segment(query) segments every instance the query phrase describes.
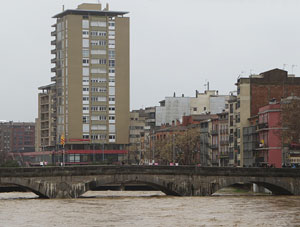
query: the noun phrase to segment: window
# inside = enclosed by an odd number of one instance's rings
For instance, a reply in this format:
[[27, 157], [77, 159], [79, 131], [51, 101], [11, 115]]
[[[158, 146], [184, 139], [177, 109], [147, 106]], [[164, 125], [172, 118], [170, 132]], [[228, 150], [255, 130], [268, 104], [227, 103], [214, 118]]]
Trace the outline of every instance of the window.
[[109, 111], [115, 111], [115, 107], [109, 107]]
[[89, 132], [89, 124], [83, 124], [83, 132]]
[[112, 116], [109, 116], [109, 120], [115, 120], [115, 116], [114, 115], [110, 115]]
[[89, 48], [89, 39], [82, 39], [82, 47], [85, 48]]
[[83, 30], [82, 33], [82, 37], [84, 38], [88, 38], [89, 36], [89, 31], [87, 30]]
[[109, 35], [111, 36], [115, 36], [115, 31], [109, 31]]
[[109, 101], [115, 101], [115, 97], [109, 97]]
[[91, 31], [91, 36], [98, 36], [105, 37], [106, 36], [106, 32], [104, 31]]
[[85, 49], [83, 49], [82, 52], [82, 57], [89, 57], [89, 50]]
[[93, 134], [92, 136], [91, 134], [91, 139], [94, 140], [100, 140], [98, 139], [102, 140], [106, 139], [106, 135], [104, 134]]
[[84, 114], [83, 119], [83, 123], [88, 123], [89, 121], [89, 116], [85, 116]]
[[110, 22], [108, 23], [110, 27], [114, 27], [115, 26], [115, 22]]
[[106, 50], [91, 50], [91, 54], [94, 55], [106, 55]]
[[91, 40], [91, 45], [94, 46], [105, 46], [106, 44], [106, 40]]
[[83, 76], [82, 81], [84, 86], [85, 85], [89, 85], [89, 77]]
[[106, 102], [106, 97], [100, 96], [92, 96], [91, 99], [91, 101], [96, 102]]
[[115, 73], [115, 69], [113, 68], [109, 68], [109, 73]]
[[109, 125], [109, 132], [111, 133], [115, 133], [116, 129], [115, 131], [115, 125]]
[[101, 120], [99, 121], [103, 120], [106, 120], [106, 116], [104, 115], [100, 115], [98, 116], [92, 116], [91, 119], [93, 121]]
[[115, 87], [109, 87], [109, 94], [110, 96], [114, 96], [115, 94]]
[[106, 73], [106, 69], [104, 68], [93, 68], [92, 70], [91, 68], [91, 73]]
[[106, 125], [92, 125], [91, 128], [93, 130], [106, 130], [107, 129]]
[[83, 110], [89, 110], [89, 106], [83, 106]]
[[89, 134], [83, 134], [83, 139], [89, 139]]
[[83, 70], [82, 74], [83, 72], [83, 76], [89, 76], [89, 68], [84, 67]]
[[83, 66], [88, 66], [89, 64], [89, 59], [87, 58], [83, 58], [82, 60]]
[[83, 96], [83, 101], [89, 101], [89, 96]]
[[100, 21], [91, 21], [91, 26], [98, 27], [106, 27], [106, 22]]
[[109, 58], [114, 59], [115, 57], [115, 51], [113, 50], [109, 50], [108, 52]]
[[106, 78], [92, 78], [91, 81], [93, 83], [106, 83]]
[[83, 91], [89, 91], [89, 87], [83, 87]]
[[91, 62], [91, 64], [106, 64], [106, 59], [92, 59]]
[[106, 111], [106, 106], [92, 106], [91, 109], [93, 111]]
[[109, 60], [109, 65], [110, 67], [114, 67], [115, 65], [115, 60]]
[[109, 140], [115, 140], [116, 136], [115, 138], [115, 135], [109, 135]]

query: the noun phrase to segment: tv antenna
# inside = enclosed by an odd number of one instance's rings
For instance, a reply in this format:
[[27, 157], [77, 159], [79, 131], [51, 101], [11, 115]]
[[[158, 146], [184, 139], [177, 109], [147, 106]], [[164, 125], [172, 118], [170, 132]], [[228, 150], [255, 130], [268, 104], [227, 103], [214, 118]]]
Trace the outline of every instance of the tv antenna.
[[283, 70], [285, 70], [285, 68], [287, 65], [288, 64], [283, 64]]

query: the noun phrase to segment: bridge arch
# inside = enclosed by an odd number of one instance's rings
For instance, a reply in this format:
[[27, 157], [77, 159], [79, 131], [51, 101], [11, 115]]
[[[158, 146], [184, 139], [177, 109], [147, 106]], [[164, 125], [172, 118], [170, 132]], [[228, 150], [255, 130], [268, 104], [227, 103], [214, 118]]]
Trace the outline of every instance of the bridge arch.
[[102, 177], [97, 177], [93, 179], [86, 183], [85, 182], [85, 187], [86, 191], [81, 194], [81, 195], [90, 190], [92, 190], [98, 187], [110, 185], [117, 185], [124, 186], [132, 184], [149, 186], [168, 195], [178, 196], [182, 195], [176, 190], [179, 186], [175, 183], [159, 177], [143, 176], [121, 175], [123, 176], [108, 176], [104, 178]]
[[291, 185], [281, 182], [280, 180], [268, 179], [262, 178], [264, 179], [255, 178], [251, 179], [247, 178], [235, 177], [224, 177], [223, 179], [219, 180], [219, 182], [215, 184], [214, 183], [214, 187], [212, 187], [212, 194], [218, 191], [223, 188], [225, 188], [238, 183], [245, 183], [256, 184], [265, 188], [272, 192], [272, 194], [277, 195], [293, 195], [293, 189], [290, 187]]

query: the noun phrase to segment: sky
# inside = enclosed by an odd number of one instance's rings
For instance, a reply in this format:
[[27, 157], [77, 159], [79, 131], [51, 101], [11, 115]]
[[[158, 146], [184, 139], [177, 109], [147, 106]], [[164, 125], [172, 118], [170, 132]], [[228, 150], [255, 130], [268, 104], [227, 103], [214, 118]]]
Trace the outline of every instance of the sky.
[[[300, 77], [300, 0], [294, 0], [135, 0], [100, 0], [102, 4], [110, 3], [110, 10], [119, 11], [129, 11], [130, 23], [131, 53], [130, 109], [136, 109], [156, 105], [167, 96], [177, 95], [194, 96], [196, 89], [202, 93], [205, 89], [204, 84], [209, 81], [211, 89], [218, 90], [220, 94], [228, 94], [236, 89], [234, 84], [239, 76], [246, 77], [251, 73], [257, 74], [275, 68], [284, 68]], [[98, 3], [98, 0], [15, 0], [2, 2], [0, 18], [1, 31], [0, 54], [1, 63], [0, 74], [0, 120], [27, 121], [33, 121], [37, 117], [38, 107], [38, 87], [49, 84], [50, 77], [55, 75], [49, 71], [53, 65], [49, 62], [54, 56], [49, 53], [53, 47], [49, 44], [53, 38], [49, 34], [54, 30], [51, 26], [56, 21], [51, 17], [62, 10], [62, 4], [67, 9], [74, 9], [81, 3]]]

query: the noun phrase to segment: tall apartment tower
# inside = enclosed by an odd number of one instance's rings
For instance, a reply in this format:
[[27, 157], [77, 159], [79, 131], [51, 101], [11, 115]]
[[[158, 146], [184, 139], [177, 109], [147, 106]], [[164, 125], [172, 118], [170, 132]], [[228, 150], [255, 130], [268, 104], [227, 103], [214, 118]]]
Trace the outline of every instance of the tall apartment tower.
[[124, 150], [129, 140], [129, 30], [129, 18], [124, 16], [128, 12], [109, 11], [108, 5], [102, 10], [101, 4], [84, 4], [79, 5], [75, 10], [66, 10], [54, 16], [56, 23], [52, 26], [56, 29], [50, 34], [56, 38], [50, 43], [56, 47], [50, 52], [56, 56], [50, 61], [56, 65], [50, 70], [56, 74], [50, 79], [55, 85], [56, 96], [55, 101], [56, 110], [55, 115], [56, 147], [61, 143], [61, 138], [65, 139], [65, 148], [68, 150], [88, 150], [95, 149], [95, 145], [101, 145], [101, 150]]

